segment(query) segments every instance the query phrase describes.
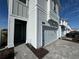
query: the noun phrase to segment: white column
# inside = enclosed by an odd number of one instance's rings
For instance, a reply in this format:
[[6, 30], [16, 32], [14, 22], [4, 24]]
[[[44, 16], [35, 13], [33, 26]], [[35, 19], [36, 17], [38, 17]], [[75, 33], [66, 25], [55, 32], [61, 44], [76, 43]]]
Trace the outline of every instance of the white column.
[[10, 15], [8, 22], [8, 48], [14, 47], [14, 18], [11, 16]]
[[47, 5], [47, 20], [50, 19], [50, 9], [51, 6], [50, 2], [52, 1], [48, 0]]
[[13, 0], [8, 0], [8, 15], [12, 15], [12, 10], [13, 4]]
[[61, 30], [61, 26], [59, 24], [59, 27], [57, 31], [57, 40], [59, 37], [60, 39], [62, 35], [60, 34], [62, 34]]
[[14, 47], [14, 18], [10, 15], [12, 15], [12, 10], [13, 0], [8, 0], [8, 43], [7, 47], [9, 48]]
[[57, 3], [56, 5], [56, 10], [58, 16], [59, 14], [59, 8]]
[[26, 43], [30, 43], [31, 44], [36, 48], [37, 48], [37, 8], [36, 3], [37, 5], [37, 0], [29, 0], [29, 19], [27, 23], [27, 36]]

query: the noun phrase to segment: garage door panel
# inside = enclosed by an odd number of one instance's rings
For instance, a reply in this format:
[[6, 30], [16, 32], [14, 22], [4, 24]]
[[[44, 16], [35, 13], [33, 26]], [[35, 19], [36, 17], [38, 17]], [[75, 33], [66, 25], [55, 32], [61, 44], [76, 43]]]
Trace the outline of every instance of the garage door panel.
[[43, 42], [44, 40], [43, 44], [46, 45], [56, 40], [57, 39], [57, 35], [56, 30], [45, 30], [43, 31], [44, 35], [43, 38], [44, 36], [43, 40], [44, 38]]

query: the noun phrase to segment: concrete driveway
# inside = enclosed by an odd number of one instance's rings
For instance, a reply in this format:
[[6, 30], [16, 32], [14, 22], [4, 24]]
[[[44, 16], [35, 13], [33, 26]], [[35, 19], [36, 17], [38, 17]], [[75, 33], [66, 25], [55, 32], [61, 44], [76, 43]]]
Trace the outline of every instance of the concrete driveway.
[[[55, 41], [55, 42], [50, 44], [50, 45], [43, 47], [48, 51], [50, 52], [47, 54], [42, 58], [41, 59], [79, 59], [79, 43], [72, 42], [64, 40], [60, 40], [62, 39]], [[38, 59], [40, 58], [36, 57], [36, 56], [25, 44], [21, 44], [23, 45], [19, 45], [18, 47], [15, 47], [15, 52], [17, 52], [15, 58], [16, 59]]]
[[43, 58], [45, 59], [79, 59], [79, 43], [72, 42], [64, 40], [57, 40], [56, 42], [52, 43], [46, 47], [45, 47], [49, 52], [50, 53]]

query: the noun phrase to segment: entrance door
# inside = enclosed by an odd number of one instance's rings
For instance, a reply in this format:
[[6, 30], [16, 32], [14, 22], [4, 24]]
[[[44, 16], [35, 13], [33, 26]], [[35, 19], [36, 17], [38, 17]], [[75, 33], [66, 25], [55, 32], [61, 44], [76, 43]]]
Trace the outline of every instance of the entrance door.
[[25, 43], [26, 39], [26, 21], [17, 20], [16, 18], [15, 22], [15, 26], [14, 37], [14, 45], [16, 46], [20, 44]]

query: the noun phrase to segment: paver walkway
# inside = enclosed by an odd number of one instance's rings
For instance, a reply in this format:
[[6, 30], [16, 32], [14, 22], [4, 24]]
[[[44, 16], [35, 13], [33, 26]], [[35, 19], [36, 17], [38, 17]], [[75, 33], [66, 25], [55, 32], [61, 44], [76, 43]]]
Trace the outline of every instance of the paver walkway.
[[[45, 47], [44, 48], [49, 51], [49, 53], [45, 55], [42, 59], [79, 59], [79, 43], [72, 42], [64, 40], [60, 40], [62, 39], [55, 41], [57, 42], [52, 43], [49, 45]], [[24, 44], [20, 45], [16, 47], [15, 46], [15, 50], [16, 54], [15, 59], [38, 59], [32, 51]]]

